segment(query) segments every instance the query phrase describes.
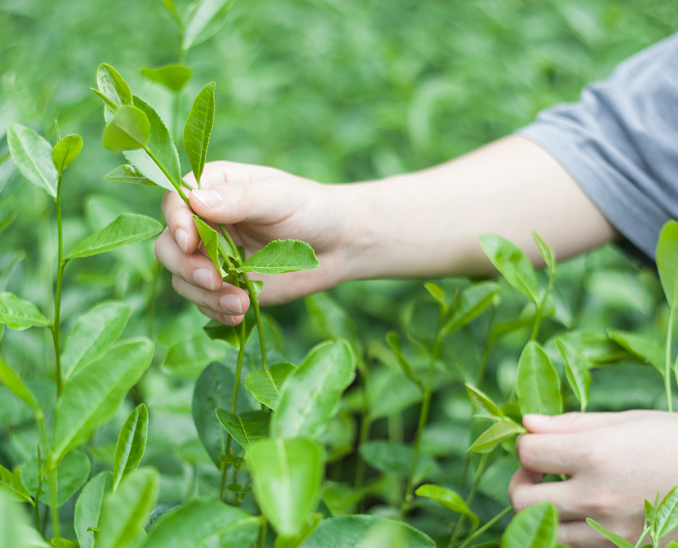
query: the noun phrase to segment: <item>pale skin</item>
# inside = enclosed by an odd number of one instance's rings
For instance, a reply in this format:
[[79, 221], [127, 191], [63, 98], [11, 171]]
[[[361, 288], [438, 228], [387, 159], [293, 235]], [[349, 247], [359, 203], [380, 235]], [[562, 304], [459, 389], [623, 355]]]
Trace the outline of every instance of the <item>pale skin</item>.
[[[376, 181], [328, 186], [271, 168], [226, 162], [207, 163], [199, 189], [189, 192], [191, 208], [205, 220], [226, 225], [236, 242], [252, 254], [273, 239], [292, 238], [308, 242], [315, 250], [320, 264], [316, 270], [261, 278], [265, 285], [260, 297], [261, 305], [281, 304], [350, 280], [382, 278], [425, 278], [461, 275], [491, 275], [494, 271], [476, 239], [484, 233], [496, 233], [519, 245], [537, 265], [541, 260], [530, 231], [536, 231], [554, 250], [560, 261], [616, 239], [618, 234], [566, 171], [544, 150], [522, 137], [508, 137], [435, 168]], [[612, 546], [583, 521], [587, 516], [635, 541], [642, 531], [642, 500], [670, 490], [678, 482], [675, 461], [678, 445], [678, 420], [666, 413], [637, 412], [616, 414], [569, 415], [540, 422], [538, 416], [525, 417], [525, 427], [532, 433], [520, 437], [517, 450], [522, 467], [512, 479], [509, 495], [516, 510], [546, 499], [554, 503], [561, 516], [560, 541], [575, 548]], [[188, 208], [175, 192], [165, 195], [163, 210], [168, 226], [156, 243], [156, 256], [172, 274], [176, 292], [196, 304], [204, 315], [228, 325], [239, 324], [250, 303], [245, 291], [223, 283], [215, 267], [199, 249], [199, 239]], [[572, 478], [559, 484], [540, 484], [542, 472], [566, 474]], [[190, 174], [185, 181], [195, 189], [195, 180]]]

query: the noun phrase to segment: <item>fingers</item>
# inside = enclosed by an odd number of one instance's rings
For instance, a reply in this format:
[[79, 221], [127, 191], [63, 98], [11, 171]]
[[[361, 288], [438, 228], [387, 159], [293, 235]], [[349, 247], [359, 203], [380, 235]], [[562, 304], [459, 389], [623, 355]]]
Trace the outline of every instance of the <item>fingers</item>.
[[165, 229], [156, 242], [155, 251], [158, 260], [173, 274], [187, 281], [193, 285], [212, 291], [221, 288], [222, 282], [220, 274], [212, 262], [205, 256], [199, 253], [188, 254], [183, 253], [169, 233], [169, 229]]
[[225, 325], [232, 326], [240, 324], [245, 316], [233, 316], [225, 314], [221, 314], [216, 312], [211, 309], [206, 308], [198, 306], [198, 308], [202, 314], [216, 321]]
[[571, 475], [578, 470], [581, 458], [579, 446], [573, 440], [571, 436], [559, 434], [524, 434], [519, 436], [516, 445], [516, 454], [522, 466], [529, 471], [544, 474], [564, 474]]
[[193, 214], [176, 192], [167, 192], [163, 198], [162, 209], [170, 232], [175, 241], [180, 249], [185, 253], [191, 254], [195, 252], [200, 242], [198, 234], [193, 221]]
[[534, 504], [547, 501], [553, 503], [556, 508], [560, 520], [565, 521], [585, 519], [587, 511], [580, 505], [577, 488], [572, 479], [562, 482], [553, 482], [541, 483], [543, 475], [524, 469], [520, 468], [511, 479], [509, 486], [509, 497], [513, 510], [517, 513]]
[[636, 416], [638, 412], [626, 412], [622, 413], [568, 413], [560, 415], [552, 416], [533, 414], [528, 414], [523, 417], [523, 423], [529, 432], [536, 433], [562, 433], [579, 432], [609, 426], [630, 420]]
[[216, 291], [210, 291], [199, 288], [191, 284], [176, 276], [173, 276], [172, 283], [175, 290], [179, 295], [196, 304], [202, 309], [208, 309], [219, 315], [240, 316], [244, 314], [249, 306], [249, 299], [247, 295], [243, 290], [224, 283], [220, 289]]
[[[572, 548], [608, 548], [613, 545], [596, 531], [584, 520], [577, 520], [575, 521], [565, 521], [560, 524], [558, 530], [558, 543], [565, 545]], [[618, 527], [612, 527], [613, 532], [621, 536], [630, 542], [635, 542], [639, 536], [640, 532], [626, 526], [623, 530]]]

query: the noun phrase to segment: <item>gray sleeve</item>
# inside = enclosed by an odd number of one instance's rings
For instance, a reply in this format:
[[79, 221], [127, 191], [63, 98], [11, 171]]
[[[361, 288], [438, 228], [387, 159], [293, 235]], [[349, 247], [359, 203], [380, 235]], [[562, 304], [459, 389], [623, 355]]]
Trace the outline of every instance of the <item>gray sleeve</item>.
[[618, 66], [608, 80], [585, 87], [578, 103], [561, 105], [541, 112], [535, 122], [516, 132], [545, 149], [566, 169], [615, 228], [631, 243], [653, 260], [659, 233], [664, 223], [672, 218], [678, 218], [678, 33], [630, 58]]

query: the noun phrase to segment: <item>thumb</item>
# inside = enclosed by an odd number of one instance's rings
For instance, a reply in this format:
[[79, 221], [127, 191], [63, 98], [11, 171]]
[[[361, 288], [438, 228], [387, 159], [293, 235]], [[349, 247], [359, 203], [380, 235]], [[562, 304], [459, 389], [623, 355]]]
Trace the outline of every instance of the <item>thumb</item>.
[[583, 413], [573, 412], [560, 415], [551, 416], [536, 414], [526, 414], [523, 418], [523, 424], [528, 431], [532, 433], [564, 433], [579, 432], [609, 426], [627, 421], [631, 418], [624, 413]]

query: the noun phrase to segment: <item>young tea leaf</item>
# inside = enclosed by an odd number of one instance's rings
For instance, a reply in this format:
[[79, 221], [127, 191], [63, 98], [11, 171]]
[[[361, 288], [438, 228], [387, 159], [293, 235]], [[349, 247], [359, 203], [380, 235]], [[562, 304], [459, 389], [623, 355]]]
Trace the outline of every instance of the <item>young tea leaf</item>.
[[126, 105], [118, 109], [110, 123], [106, 127], [104, 131], [102, 143], [104, 147], [113, 152], [118, 152], [136, 150], [145, 148], [149, 143], [151, 136], [151, 127], [148, 119], [144, 112], [133, 106]]
[[42, 414], [41, 409], [36, 401], [34, 396], [31, 391], [26, 385], [18, 374], [0, 357], [0, 379], [12, 392], [15, 395], [27, 404], [38, 414]]
[[608, 329], [608, 333], [609, 337], [637, 359], [651, 365], [663, 376], [665, 375], [665, 366], [666, 352], [664, 346], [660, 344], [651, 338], [640, 334], [612, 329]]
[[313, 270], [319, 265], [312, 247], [305, 242], [293, 240], [274, 240], [247, 259], [236, 271], [241, 272], [250, 272], [267, 275], [272, 275], [303, 270]]
[[[109, 102], [118, 107], [133, 105], [132, 94], [129, 86], [116, 70], [110, 65], [103, 63], [97, 68], [97, 85], [99, 93], [107, 98]], [[113, 112], [118, 109], [109, 109]]]
[[668, 302], [672, 310], [678, 305], [678, 222], [671, 220], [664, 225], [660, 234], [656, 250], [656, 262], [662, 287]]
[[239, 444], [247, 451], [254, 441], [268, 437], [269, 430], [270, 414], [262, 411], [254, 411], [243, 413], [239, 415], [233, 414], [223, 409], [217, 409], [216, 413], [220, 423]]
[[150, 80], [161, 84], [174, 93], [180, 92], [192, 76], [191, 70], [187, 67], [182, 65], [168, 65], [158, 68], [142, 68], [141, 74]]
[[578, 350], [565, 339], [556, 336], [556, 345], [566, 364], [566, 373], [567, 379], [575, 395], [580, 403], [581, 408], [581, 412], [585, 412], [588, 403], [590, 380], [590, 373], [585, 359]]
[[100, 473], [92, 479], [86, 484], [76, 502], [75, 510], [74, 525], [75, 531], [81, 548], [94, 548], [94, 532], [90, 529], [98, 529], [100, 515], [105, 495], [112, 489], [112, 475], [110, 471], [106, 471]]
[[530, 413], [553, 415], [562, 413], [562, 400], [560, 390], [560, 382], [557, 374], [547, 355], [538, 343], [530, 341], [524, 349], [519, 360], [516, 383], [516, 391], [522, 415]]
[[52, 158], [52, 148], [49, 142], [32, 130], [24, 126], [12, 123], [7, 126], [7, 141], [13, 162], [23, 177], [35, 186], [52, 197], [56, 197], [59, 174]]
[[619, 548], [634, 548], [634, 545], [620, 536], [608, 530], [594, 520], [587, 518], [586, 520], [589, 525], [598, 532]]
[[30, 494], [24, 486], [20, 478], [9, 470], [0, 465], [0, 491], [3, 491], [7, 495], [9, 499], [18, 502], [28, 503], [34, 506], [35, 504]]
[[485, 253], [498, 271], [502, 274], [508, 283], [531, 299], [535, 303], [539, 303], [539, 287], [534, 269], [524, 253], [516, 246], [502, 237], [492, 234], [480, 236], [480, 243]]
[[436, 284], [432, 283], [425, 283], [424, 286], [428, 293], [437, 301], [440, 306], [442, 311], [444, 312], [447, 310], [448, 304], [444, 291], [441, 287]]
[[467, 383], [465, 386], [470, 399], [476, 409], [483, 415], [491, 416], [500, 419], [504, 418], [504, 415], [500, 408], [484, 393], [478, 389]]
[[219, 240], [217, 232], [197, 215], [193, 215], [194, 224], [199, 234], [201, 240], [205, 248], [206, 253], [219, 272], [223, 272], [220, 263], [218, 246]]
[[485, 282], [473, 285], [464, 290], [456, 301], [443, 321], [443, 326], [441, 329], [441, 335], [446, 335], [461, 328], [480, 315], [491, 303], [495, 296], [499, 291], [499, 285], [493, 282]]
[[183, 40], [181, 46], [182, 51], [187, 52], [204, 30], [206, 35], [208, 33], [207, 29], [211, 22], [215, 21], [218, 25], [216, 28], [222, 24], [226, 14], [235, 2], [235, 0], [199, 0], [189, 11], [184, 26]]
[[7, 325], [11, 330], [20, 331], [32, 327], [46, 327], [50, 325], [50, 321], [31, 303], [22, 299], [11, 293], [3, 292], [0, 295], [0, 324]]
[[430, 484], [426, 484], [421, 486], [415, 491], [415, 495], [429, 498], [437, 502], [452, 511], [465, 516], [470, 520], [472, 531], [479, 526], [479, 519], [476, 514], [472, 512], [459, 494], [449, 489], [435, 485]]
[[113, 490], [116, 490], [123, 478], [133, 472], [140, 464], [145, 452], [148, 436], [148, 410], [144, 404], [140, 404], [132, 412], [123, 426], [120, 433], [116, 446], [114, 459], [113, 480]]
[[103, 178], [105, 181], [120, 182], [145, 186], [156, 186], [156, 184], [147, 178], [131, 165], [122, 165], [107, 173]]
[[556, 259], [555, 254], [551, 248], [547, 245], [541, 237], [534, 232], [532, 232], [533, 238], [539, 250], [541, 255], [544, 260], [550, 275], [552, 278], [555, 274], [556, 266]]
[[554, 548], [557, 539], [558, 521], [558, 515], [552, 503], [542, 502], [531, 506], [522, 511], [514, 517], [501, 538], [501, 548]]
[[81, 136], [77, 134], [71, 134], [60, 140], [54, 147], [52, 153], [54, 163], [60, 175], [77, 157], [81, 152], [83, 145], [83, 141]]
[[207, 151], [215, 117], [215, 83], [213, 82], [204, 87], [196, 97], [186, 122], [183, 134], [184, 147], [189, 157], [195, 178], [199, 186], [206, 159]]
[[292, 363], [279, 363], [270, 367], [268, 371], [260, 370], [251, 371], [247, 376], [245, 385], [257, 401], [273, 410], [277, 409], [281, 391], [285, 381], [288, 377], [296, 368]]
[[678, 487], [674, 487], [664, 498], [661, 502], [658, 507], [656, 518], [655, 527], [656, 532], [654, 536], [658, 539], [666, 535], [678, 527]]
[[492, 451], [496, 446], [518, 434], [524, 433], [525, 429], [519, 425], [508, 419], [501, 419], [480, 435], [476, 441], [471, 445], [467, 451], [482, 453], [487, 453]]
[[[226, 342], [237, 350], [240, 350], [240, 344], [241, 326], [228, 326], [216, 321], [212, 320], [202, 328], [211, 340], [218, 340]], [[246, 324], [245, 344], [249, 339], [253, 329], [255, 326], [255, 321], [248, 321]]]
[[401, 369], [407, 378], [409, 379], [423, 391], [424, 387], [422, 382], [419, 378], [415, 376], [409, 363], [404, 357], [401, 350], [399, 334], [395, 332], [389, 332], [386, 336], [386, 340], [387, 344], [396, 357]]
[[115, 249], [151, 238], [161, 232], [163, 227], [159, 222], [152, 218], [136, 214], [123, 214], [105, 228], [93, 234], [75, 246], [65, 259], [82, 258], [108, 252]]
[[263, 513], [280, 535], [290, 537], [298, 534], [303, 527], [306, 515], [315, 509], [319, 498], [325, 463], [325, 451], [321, 444], [307, 439], [286, 439], [276, 438], [258, 440], [252, 444], [247, 454], [247, 463], [254, 481], [254, 492]]

